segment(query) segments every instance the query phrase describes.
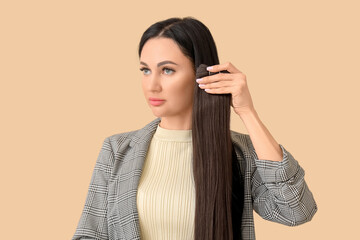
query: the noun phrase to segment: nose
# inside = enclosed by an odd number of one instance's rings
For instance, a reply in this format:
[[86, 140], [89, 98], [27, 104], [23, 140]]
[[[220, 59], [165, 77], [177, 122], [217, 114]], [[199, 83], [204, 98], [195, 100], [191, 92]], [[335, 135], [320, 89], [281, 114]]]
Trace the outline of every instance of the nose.
[[160, 92], [162, 89], [161, 85], [161, 81], [160, 77], [155, 74], [151, 74], [153, 75], [148, 78], [148, 87], [149, 91], [158, 92]]

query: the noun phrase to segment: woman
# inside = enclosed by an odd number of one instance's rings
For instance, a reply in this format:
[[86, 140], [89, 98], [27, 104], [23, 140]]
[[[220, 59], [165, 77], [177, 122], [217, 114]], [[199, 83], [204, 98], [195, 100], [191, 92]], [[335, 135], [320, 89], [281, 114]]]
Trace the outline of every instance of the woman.
[[[304, 171], [291, 154], [282, 145], [278, 144], [260, 120], [254, 107], [247, 84], [246, 76], [229, 62], [220, 65], [215, 43], [209, 30], [203, 23], [191, 17], [184, 18], [171, 18], [153, 24], [144, 32], [139, 45], [140, 69], [143, 73], [142, 86], [145, 98], [157, 118], [141, 129], [112, 135], [105, 139], [95, 166], [83, 211], [75, 233], [72, 239], [239, 239], [255, 239], [253, 209], [264, 219], [291, 226], [299, 225], [311, 220], [317, 210], [317, 205], [304, 179]], [[231, 106], [244, 123], [249, 133], [245, 134], [230, 130], [230, 110]], [[206, 75], [200, 73], [200, 66], [210, 66]]]

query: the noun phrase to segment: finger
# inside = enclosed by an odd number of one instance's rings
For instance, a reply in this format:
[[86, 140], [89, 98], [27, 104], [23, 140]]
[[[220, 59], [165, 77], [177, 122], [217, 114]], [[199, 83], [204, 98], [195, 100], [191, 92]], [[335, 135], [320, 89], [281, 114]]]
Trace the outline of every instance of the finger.
[[215, 82], [222, 81], [231, 81], [233, 78], [234, 77], [230, 74], [224, 73], [221, 73], [213, 75], [209, 76], [206, 76], [196, 80], [199, 83], [203, 84]]
[[230, 94], [231, 92], [231, 87], [222, 87], [218, 88], [204, 89], [205, 92], [213, 94]]
[[204, 89], [215, 88], [226, 87], [233, 86], [230, 81], [217, 81], [219, 82], [214, 82], [205, 84], [201, 83], [199, 85], [200, 88]]
[[226, 62], [226, 63], [214, 65], [208, 67], [207, 70], [211, 72], [219, 72], [225, 70], [226, 70], [231, 73], [237, 73], [241, 72], [240, 73], [242, 72], [236, 68], [232, 63], [228, 62]]

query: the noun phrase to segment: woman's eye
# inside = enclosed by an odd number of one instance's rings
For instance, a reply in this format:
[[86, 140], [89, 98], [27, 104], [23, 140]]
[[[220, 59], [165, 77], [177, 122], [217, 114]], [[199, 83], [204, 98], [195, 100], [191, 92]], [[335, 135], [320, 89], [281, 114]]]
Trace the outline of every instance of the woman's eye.
[[[165, 68], [162, 70], [166, 70], [164, 71], [169, 70], [168, 72], [170, 75], [172, 71], [173, 72], [175, 71], [169, 68]], [[169, 72], [170, 70], [170, 73]]]
[[144, 72], [150, 69], [144, 68], [140, 68], [140, 71], [143, 71], [145, 75], [148, 75]]

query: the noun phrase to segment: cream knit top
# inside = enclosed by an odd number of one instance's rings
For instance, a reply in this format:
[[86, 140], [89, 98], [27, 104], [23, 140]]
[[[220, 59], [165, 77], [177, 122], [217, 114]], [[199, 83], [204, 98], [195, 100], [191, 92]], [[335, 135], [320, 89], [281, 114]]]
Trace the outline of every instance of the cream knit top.
[[141, 231], [141, 240], [170, 240], [179, 240], [194, 239], [195, 196], [195, 191], [192, 167], [192, 130], [172, 130], [163, 128], [158, 125], [151, 141], [149, 147], [145, 160], [137, 192], [137, 206]]

